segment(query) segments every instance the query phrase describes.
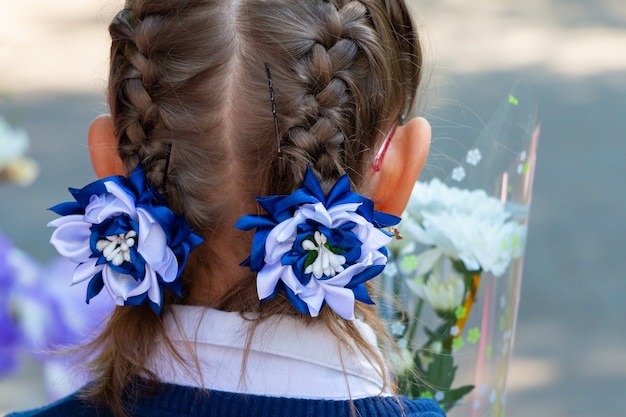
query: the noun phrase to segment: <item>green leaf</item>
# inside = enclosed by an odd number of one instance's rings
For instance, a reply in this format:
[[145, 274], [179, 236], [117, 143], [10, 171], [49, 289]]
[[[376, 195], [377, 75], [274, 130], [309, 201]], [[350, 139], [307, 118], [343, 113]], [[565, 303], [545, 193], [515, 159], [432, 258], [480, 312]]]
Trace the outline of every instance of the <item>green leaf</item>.
[[425, 376], [428, 383], [440, 389], [445, 390], [449, 389], [455, 377], [456, 369], [452, 356], [444, 353], [436, 356], [433, 362], [429, 366]]
[[457, 402], [474, 389], [474, 385], [467, 385], [444, 392], [444, 399], [440, 402], [440, 406], [442, 407], [445, 412], [449, 411]]
[[314, 263], [319, 253], [318, 251], [308, 251], [308, 253], [305, 259], [304, 264], [305, 269]]
[[334, 254], [339, 255], [341, 255], [344, 251], [339, 247], [332, 246], [327, 242], [324, 246], [330, 251]]

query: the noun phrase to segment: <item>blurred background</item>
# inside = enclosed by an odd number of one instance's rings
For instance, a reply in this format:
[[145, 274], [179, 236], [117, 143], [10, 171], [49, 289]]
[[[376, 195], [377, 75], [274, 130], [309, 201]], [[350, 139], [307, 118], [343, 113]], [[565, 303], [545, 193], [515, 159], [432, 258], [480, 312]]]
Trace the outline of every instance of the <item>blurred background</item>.
[[[433, 156], [446, 140], [473, 141], [516, 79], [522, 78], [532, 85], [540, 102], [542, 125], [514, 355], [508, 376], [507, 417], [535, 416], [570, 417], [624, 417], [626, 404], [619, 394], [626, 384], [626, 302], [626, 220], [626, 70], [626, 3], [622, 0], [527, 0], [521, 3], [489, 0], [409, 0], [414, 7], [424, 40], [427, 68], [420, 112], [433, 123]], [[107, 23], [123, 2], [99, 0], [24, 0], [3, 3], [0, 19], [0, 115], [26, 130], [32, 143], [29, 153], [39, 164], [41, 173], [31, 186], [3, 185], [0, 189], [0, 229], [16, 246], [44, 265], [55, 257], [46, 223], [56, 217], [45, 209], [68, 198], [67, 186], [80, 187], [95, 179], [89, 161], [85, 135], [92, 119], [106, 110], [103, 94], [108, 46]], [[0, 413], [46, 404], [40, 368], [27, 360], [16, 375], [0, 379]], [[436, 170], [436, 160], [428, 168]]]

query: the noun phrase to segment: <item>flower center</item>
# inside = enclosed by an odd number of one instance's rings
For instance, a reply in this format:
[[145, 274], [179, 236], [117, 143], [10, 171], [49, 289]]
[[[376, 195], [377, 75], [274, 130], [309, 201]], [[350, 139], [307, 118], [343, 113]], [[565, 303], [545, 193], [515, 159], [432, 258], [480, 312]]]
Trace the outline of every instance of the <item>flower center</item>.
[[302, 243], [302, 249], [309, 251], [309, 255], [312, 260], [304, 264], [306, 265], [305, 274], [313, 273], [315, 278], [320, 280], [323, 276], [332, 277], [344, 270], [343, 266], [346, 262], [346, 258], [333, 252], [332, 248], [328, 243], [327, 237], [319, 231], [315, 231], [313, 239], [305, 239]]
[[120, 266], [122, 263], [131, 261], [130, 250], [136, 243], [137, 234], [133, 229], [125, 233], [111, 236], [107, 236], [103, 239], [99, 240], [96, 245], [97, 250], [101, 251], [104, 257], [115, 266]]

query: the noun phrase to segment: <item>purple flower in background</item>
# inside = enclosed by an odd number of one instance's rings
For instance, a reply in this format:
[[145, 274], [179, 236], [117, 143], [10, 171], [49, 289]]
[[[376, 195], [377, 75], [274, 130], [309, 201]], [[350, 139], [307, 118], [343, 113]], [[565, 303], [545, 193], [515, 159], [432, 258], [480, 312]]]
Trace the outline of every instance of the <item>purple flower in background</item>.
[[52, 322], [46, 333], [47, 348], [54, 348], [60, 346], [72, 346], [81, 345], [92, 340], [95, 335], [100, 332], [104, 323], [116, 305], [111, 298], [99, 297], [92, 300], [88, 306], [85, 302], [83, 297], [86, 290], [86, 285], [77, 285], [69, 286], [76, 264], [64, 258], [57, 258], [43, 270], [42, 283], [45, 283], [44, 290], [54, 312], [55, 326]]
[[[47, 313], [45, 317], [31, 317], [32, 321], [37, 321], [40, 330], [38, 340], [43, 343], [43, 348], [47, 351], [63, 350], [83, 345], [91, 341], [99, 334], [115, 305], [112, 299], [107, 297], [95, 297], [88, 306], [84, 300], [87, 283], [69, 286], [76, 264], [64, 258], [57, 258], [46, 267], [42, 269], [40, 277], [41, 290], [39, 298], [32, 297], [31, 302], [45, 302]], [[64, 355], [44, 354], [39, 356], [42, 361], [44, 376], [50, 400], [55, 400], [71, 393], [89, 381], [89, 375], [81, 363], [83, 359], [80, 354]]]
[[97, 335], [115, 305], [109, 297], [95, 299], [88, 305], [83, 302], [87, 283], [70, 286], [76, 264], [63, 258], [57, 258], [46, 267], [41, 266], [24, 252], [14, 249], [11, 255], [11, 263], [16, 273], [12, 293], [12, 303], [20, 332], [20, 347], [41, 362], [48, 392], [52, 401], [70, 393], [86, 383], [88, 379], [85, 370], [81, 368], [80, 355], [64, 354], [68, 350], [88, 343]]
[[88, 305], [84, 303], [84, 293], [88, 284], [70, 286], [76, 264], [63, 258], [57, 258], [45, 268], [27, 254], [13, 246], [9, 240], [0, 233], [0, 377], [7, 375], [16, 369], [20, 350], [31, 355], [41, 362], [48, 392], [51, 400], [55, 400], [77, 389], [88, 381], [87, 373], [80, 366], [79, 358], [75, 355], [57, 355], [52, 352], [80, 346], [92, 340], [101, 330], [104, 323], [116, 304], [107, 297], [95, 299]]
[[14, 370], [17, 365], [17, 345], [19, 341], [19, 333], [12, 316], [7, 306], [7, 301], [5, 295], [0, 295], [0, 378]]
[[4, 235], [0, 232], [0, 378], [14, 370], [17, 365], [17, 350], [20, 338], [19, 331], [15, 321], [11, 306], [11, 293], [15, 278], [14, 270], [9, 261], [10, 255], [13, 249], [11, 244]]

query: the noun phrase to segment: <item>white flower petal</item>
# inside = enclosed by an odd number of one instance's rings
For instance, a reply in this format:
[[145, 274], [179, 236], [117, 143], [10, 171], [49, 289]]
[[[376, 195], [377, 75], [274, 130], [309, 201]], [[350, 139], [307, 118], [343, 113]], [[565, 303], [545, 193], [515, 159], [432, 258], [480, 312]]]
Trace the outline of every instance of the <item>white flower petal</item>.
[[434, 266], [444, 253], [440, 249], [436, 248], [432, 248], [423, 252], [417, 256], [417, 267], [416, 276], [423, 276], [432, 270]]
[[22, 128], [14, 128], [0, 116], [0, 168], [25, 154], [29, 146], [29, 140], [26, 131]]
[[295, 212], [300, 214], [307, 219], [313, 220], [327, 227], [331, 227], [332, 223], [331, 217], [326, 209], [322, 203], [317, 203], [313, 204], [304, 204]]
[[151, 291], [154, 296], [154, 290], [159, 288], [158, 279], [154, 270], [147, 264], [145, 274], [143, 279], [139, 282], [133, 279], [135, 286], [128, 291], [126, 298], [138, 296], [148, 293], [150, 299], [155, 303], [160, 304], [160, 291], [155, 299], [150, 297]]
[[76, 263], [80, 263], [88, 261], [92, 253], [90, 246], [90, 224], [84, 222], [81, 215], [72, 215], [63, 217], [49, 223], [49, 225], [57, 227], [53, 233], [50, 241], [61, 255]]
[[291, 268], [288, 266], [286, 267], [281, 265], [279, 261], [272, 264], [265, 264], [261, 270], [257, 275], [257, 291], [260, 301], [272, 295], [278, 282], [282, 273]]
[[166, 254], [168, 255], [160, 265], [154, 265], [155, 270], [161, 277], [164, 281], [169, 283], [173, 282], [177, 278], [179, 266], [175, 254], [168, 248]]
[[326, 302], [330, 308], [343, 318], [347, 320], [355, 320], [354, 311], [355, 297], [353, 291], [347, 288], [330, 286], [323, 286], [325, 298]]
[[357, 224], [352, 230], [362, 243], [361, 249], [366, 252], [379, 250], [382, 247], [388, 244], [392, 241], [392, 237], [376, 228], [370, 223], [366, 223], [362, 225]]
[[308, 291], [297, 294], [300, 299], [308, 305], [309, 312], [312, 317], [317, 317], [322, 307], [325, 297], [325, 293], [323, 289], [319, 286], [315, 286], [308, 289]]
[[429, 302], [435, 311], [440, 312], [449, 312], [453, 311], [462, 304], [465, 291], [465, 287], [463, 279], [461, 275], [453, 272], [449, 272], [444, 279], [441, 275], [439, 266], [436, 266], [426, 282], [422, 277], [406, 281], [408, 287], [412, 291], [419, 297]]
[[125, 205], [125, 212], [133, 212], [136, 210], [134, 197], [127, 192], [125, 188], [120, 187], [117, 183], [110, 181], [106, 181], [104, 184], [108, 192], [118, 199], [119, 201]]
[[137, 210], [137, 216], [139, 223], [139, 229], [138, 251], [149, 265], [155, 271], [162, 277], [165, 282], [174, 282], [178, 273], [178, 262], [174, 254], [167, 244], [167, 237], [162, 228], [150, 214], [141, 208]]
[[90, 202], [85, 209], [84, 220], [93, 224], [97, 224], [101, 223], [108, 218], [111, 218], [123, 214], [127, 214], [133, 218], [134, 209], [130, 209], [121, 201], [114, 196], [109, 194], [104, 194], [102, 195], [94, 195], [90, 198]]
[[270, 233], [273, 237], [277, 244], [292, 240], [294, 235], [295, 235], [298, 224], [304, 221], [304, 218], [301, 213], [297, 213], [295, 216], [284, 221], [275, 226]]
[[146, 276], [144, 280], [152, 279], [151, 284], [147, 291], [149, 299], [154, 303], [161, 306], [161, 290], [156, 275], [152, 269], [148, 264], [146, 267]]
[[139, 292], [139, 294], [146, 293], [150, 282], [138, 282], [132, 277], [128, 275], [118, 273], [109, 267], [105, 267], [103, 270], [103, 280], [105, 287], [117, 305], [124, 305], [125, 301], [129, 298], [132, 291], [137, 289], [139, 286], [143, 285], [143, 291]]
[[93, 278], [96, 274], [103, 270], [104, 265], [96, 265], [97, 259], [91, 258], [88, 262], [82, 263], [78, 265], [74, 271], [72, 279], [72, 285], [77, 284], [85, 280]]
[[137, 216], [139, 224], [138, 237], [138, 248], [148, 263], [161, 262], [166, 256], [165, 254], [167, 246], [167, 238], [165, 233], [161, 227], [149, 213], [142, 209], [137, 209]]

